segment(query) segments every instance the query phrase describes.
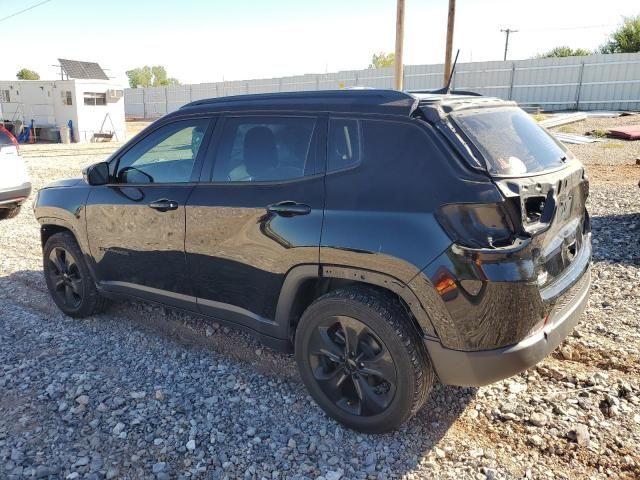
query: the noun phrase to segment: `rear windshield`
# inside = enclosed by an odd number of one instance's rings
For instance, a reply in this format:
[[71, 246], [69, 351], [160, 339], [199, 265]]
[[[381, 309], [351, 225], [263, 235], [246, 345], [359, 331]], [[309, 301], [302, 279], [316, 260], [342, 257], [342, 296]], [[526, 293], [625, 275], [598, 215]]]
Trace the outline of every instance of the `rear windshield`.
[[5, 131], [0, 130], [0, 145], [12, 145], [13, 143], [12, 138], [11, 138], [9, 133]]
[[500, 176], [510, 176], [537, 173], [561, 167], [568, 154], [566, 150], [542, 128], [527, 114], [518, 107], [502, 107], [465, 111], [450, 114], [453, 119], [469, 138], [485, 159], [489, 173]]

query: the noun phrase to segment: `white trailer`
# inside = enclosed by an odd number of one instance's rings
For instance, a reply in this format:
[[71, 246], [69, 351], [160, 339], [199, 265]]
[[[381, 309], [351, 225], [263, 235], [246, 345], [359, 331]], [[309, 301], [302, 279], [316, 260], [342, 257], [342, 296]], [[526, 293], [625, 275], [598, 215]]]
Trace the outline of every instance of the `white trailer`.
[[1, 119], [5, 122], [21, 121], [25, 126], [30, 125], [32, 120], [36, 129], [40, 129], [46, 139], [51, 132], [55, 138], [48, 138], [55, 141], [59, 128], [67, 126], [71, 120], [73, 131], [73, 142], [89, 142], [111, 137], [115, 140], [125, 141], [126, 130], [124, 108], [123, 87], [109, 80], [69, 79], [68, 80], [34, 81], [23, 80], [0, 81], [0, 109]]

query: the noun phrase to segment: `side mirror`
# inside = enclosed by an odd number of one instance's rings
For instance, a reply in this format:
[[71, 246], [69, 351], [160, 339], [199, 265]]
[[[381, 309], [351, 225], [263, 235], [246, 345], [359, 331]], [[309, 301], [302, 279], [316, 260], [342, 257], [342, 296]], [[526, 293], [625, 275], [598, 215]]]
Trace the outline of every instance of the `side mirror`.
[[109, 183], [110, 178], [109, 171], [109, 164], [106, 162], [101, 162], [88, 166], [83, 172], [83, 177], [86, 183], [94, 186], [99, 185], [103, 185]]

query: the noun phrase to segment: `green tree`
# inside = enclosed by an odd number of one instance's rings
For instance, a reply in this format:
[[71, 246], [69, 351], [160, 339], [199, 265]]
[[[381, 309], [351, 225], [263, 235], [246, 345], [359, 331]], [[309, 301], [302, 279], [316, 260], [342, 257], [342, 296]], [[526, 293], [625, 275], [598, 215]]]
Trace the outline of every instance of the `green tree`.
[[536, 58], [552, 58], [557, 57], [580, 56], [586, 56], [591, 54], [592, 52], [582, 48], [573, 49], [567, 46], [560, 46], [552, 49], [544, 53], [537, 55]]
[[129, 83], [132, 88], [142, 87], [180, 85], [180, 83], [175, 77], [168, 78], [166, 70], [164, 66], [146, 66], [127, 71], [126, 74], [129, 80]]
[[623, 17], [623, 22], [610, 36], [607, 42], [599, 48], [601, 53], [631, 53], [640, 52], [640, 13], [639, 15], [628, 17]]
[[390, 67], [394, 65], [395, 56], [394, 53], [389, 53], [381, 52], [377, 54], [373, 54], [371, 63], [368, 68], [372, 69], [379, 68], [383, 68]]
[[148, 87], [152, 85], [152, 74], [151, 67], [147, 66], [143, 66], [145, 67], [137, 68], [125, 72], [129, 80], [130, 87], [134, 88], [143, 87]]
[[17, 79], [22, 80], [39, 80], [40, 78], [39, 74], [36, 72], [32, 70], [25, 68], [24, 68], [19, 71], [18, 71], [16, 75]]
[[167, 79], [167, 73], [165, 67], [161, 66], [152, 66], [151, 70], [153, 77], [153, 86], [162, 86], [166, 85]]

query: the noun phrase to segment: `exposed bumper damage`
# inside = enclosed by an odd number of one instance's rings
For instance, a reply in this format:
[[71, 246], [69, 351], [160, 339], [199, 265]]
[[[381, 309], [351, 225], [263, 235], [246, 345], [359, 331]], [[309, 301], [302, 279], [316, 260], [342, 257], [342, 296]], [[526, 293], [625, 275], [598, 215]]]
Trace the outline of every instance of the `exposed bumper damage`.
[[441, 382], [452, 385], [467, 386], [482, 386], [512, 376], [533, 366], [552, 352], [574, 328], [586, 306], [591, 282], [590, 270], [588, 267], [579, 281], [563, 295], [563, 297], [549, 317], [547, 323], [541, 331], [512, 346], [498, 349], [470, 352], [459, 351], [445, 348], [437, 341], [429, 339], [426, 342], [434, 367]]
[[565, 169], [547, 174], [502, 182], [502, 190], [509, 203], [520, 216], [524, 231], [519, 231], [511, 245], [497, 248], [465, 248], [455, 243], [410, 282], [410, 287], [427, 310], [436, 331], [436, 337], [424, 337], [437, 373], [443, 383], [467, 386], [483, 385], [518, 373], [536, 364], [558, 346], [578, 321], [587, 301], [590, 283], [591, 225], [589, 216], [584, 207], [588, 193], [588, 181], [580, 164], [573, 163]]

